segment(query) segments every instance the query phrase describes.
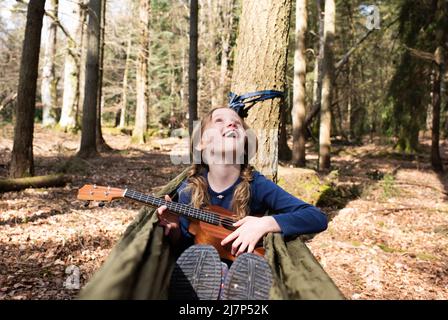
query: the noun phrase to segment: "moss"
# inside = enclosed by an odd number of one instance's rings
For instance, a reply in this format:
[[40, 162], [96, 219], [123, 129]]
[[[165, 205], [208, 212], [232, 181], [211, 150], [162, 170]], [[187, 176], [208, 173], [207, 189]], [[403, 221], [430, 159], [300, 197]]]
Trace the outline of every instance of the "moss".
[[293, 195], [301, 199], [306, 202], [316, 205], [322, 193], [325, 189], [324, 183], [319, 177], [315, 171], [307, 169], [297, 168], [289, 168], [279, 167], [279, 174], [278, 185], [280, 186]]
[[390, 247], [387, 245], [383, 243], [378, 243], [377, 246], [382, 250], [385, 252], [390, 253], [396, 253], [394, 252], [403, 253], [407, 251], [401, 249]]
[[437, 257], [431, 254], [427, 253], [417, 253], [416, 256], [418, 259], [428, 261], [434, 261], [438, 259]]
[[[138, 144], [143, 143], [141, 144], [145, 143], [145, 141], [141, 142], [140, 138], [135, 136], [132, 136], [131, 139], [131, 144]], [[145, 138], [142, 139], [145, 140]]]
[[397, 196], [399, 195], [399, 191], [395, 186], [395, 178], [393, 175], [389, 174], [385, 174], [382, 180], [382, 184], [383, 191], [382, 196], [384, 199], [388, 199], [392, 197]]
[[362, 243], [360, 241], [354, 240], [350, 242], [353, 244], [351, 245], [358, 247], [362, 245]]
[[279, 167], [279, 175], [278, 184], [288, 192], [304, 201], [314, 205], [321, 206], [335, 207], [340, 208], [344, 207], [349, 200], [359, 196], [360, 192], [357, 186], [349, 185], [350, 186], [338, 185], [338, 179], [339, 173], [335, 171], [330, 172], [326, 177], [320, 177], [314, 170], [299, 168], [291, 168]]
[[389, 253], [393, 253], [397, 251], [397, 250], [386, 245], [386, 244], [381, 243], [376, 245], [378, 246], [378, 247], [385, 252]]
[[56, 166], [56, 171], [60, 173], [68, 173], [85, 175], [89, 174], [89, 169], [88, 165], [85, 160], [83, 160], [77, 157], [73, 157], [73, 158], [61, 163]]

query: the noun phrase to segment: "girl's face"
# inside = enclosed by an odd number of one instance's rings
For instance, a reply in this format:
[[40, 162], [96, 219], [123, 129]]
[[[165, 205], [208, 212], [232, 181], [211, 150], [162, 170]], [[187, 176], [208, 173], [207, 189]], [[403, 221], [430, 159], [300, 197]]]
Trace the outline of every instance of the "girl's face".
[[204, 158], [209, 165], [211, 160], [216, 161], [222, 161], [227, 164], [242, 163], [240, 159], [244, 159], [244, 147], [246, 136], [246, 131], [243, 126], [243, 122], [236, 112], [229, 108], [221, 108], [215, 110], [212, 114], [211, 119], [205, 126], [201, 141], [201, 149], [204, 150]]

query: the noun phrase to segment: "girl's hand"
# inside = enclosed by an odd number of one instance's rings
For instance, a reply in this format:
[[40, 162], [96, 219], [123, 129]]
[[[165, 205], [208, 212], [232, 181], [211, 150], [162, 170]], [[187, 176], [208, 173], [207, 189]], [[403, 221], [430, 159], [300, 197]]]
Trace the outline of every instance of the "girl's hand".
[[[174, 214], [169, 213], [167, 210], [167, 206], [163, 205], [157, 209], [157, 214], [159, 221], [159, 225], [163, 227], [164, 227], [164, 232], [165, 236], [169, 235], [176, 238], [181, 235], [180, 234], [179, 221], [179, 216]], [[167, 195], [165, 195], [165, 200], [168, 201], [172, 201], [170, 197]]]
[[253, 252], [259, 240], [266, 234], [270, 232], [280, 232], [281, 230], [278, 224], [273, 217], [269, 216], [260, 217], [248, 216], [233, 224], [233, 226], [238, 227], [235, 231], [222, 240], [221, 245], [224, 246], [233, 241], [231, 248], [231, 254], [237, 256], [247, 251], [249, 253]]

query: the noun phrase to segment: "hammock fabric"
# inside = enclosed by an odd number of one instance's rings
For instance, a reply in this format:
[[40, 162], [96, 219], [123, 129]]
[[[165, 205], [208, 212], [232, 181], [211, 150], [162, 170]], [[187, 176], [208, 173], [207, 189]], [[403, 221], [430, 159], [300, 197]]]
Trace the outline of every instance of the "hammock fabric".
[[[128, 227], [120, 240], [111, 252], [104, 264], [93, 276], [79, 294], [78, 299], [136, 299], [140, 300], [153, 299], [167, 299], [169, 282], [176, 258], [180, 253], [170, 246], [169, 242], [163, 235], [163, 229], [157, 225], [157, 217], [154, 209], [144, 207], [136, 218]], [[278, 234], [270, 234], [265, 238], [266, 258], [272, 269], [274, 278], [273, 286], [270, 292], [270, 299], [317, 299], [336, 300], [345, 298], [306, 246], [299, 238], [287, 242]], [[158, 197], [167, 194], [173, 195], [179, 185], [187, 176], [187, 169], [158, 191]]]

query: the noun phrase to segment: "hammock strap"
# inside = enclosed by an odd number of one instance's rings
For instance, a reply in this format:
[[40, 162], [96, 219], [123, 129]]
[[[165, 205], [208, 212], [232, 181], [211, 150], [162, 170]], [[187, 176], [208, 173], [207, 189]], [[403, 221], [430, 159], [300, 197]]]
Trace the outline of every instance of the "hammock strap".
[[255, 103], [269, 99], [280, 98], [284, 98], [284, 92], [280, 91], [272, 90], [265, 90], [261, 91], [258, 91], [241, 95], [238, 95], [232, 92], [229, 93], [229, 101], [228, 106], [237, 112], [241, 118], [246, 118], [248, 115], [248, 111]]

